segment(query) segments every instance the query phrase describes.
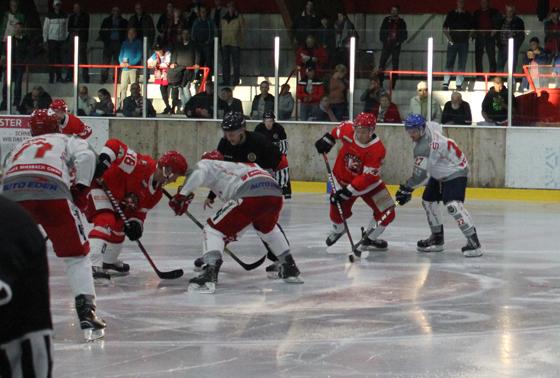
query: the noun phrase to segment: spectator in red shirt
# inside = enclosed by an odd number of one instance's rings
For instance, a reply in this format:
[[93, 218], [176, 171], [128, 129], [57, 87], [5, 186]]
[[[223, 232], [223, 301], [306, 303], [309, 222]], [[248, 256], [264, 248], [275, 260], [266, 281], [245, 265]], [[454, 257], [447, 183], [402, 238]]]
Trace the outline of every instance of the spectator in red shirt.
[[489, 65], [488, 72], [496, 72], [496, 34], [501, 25], [501, 16], [498, 10], [490, 7], [489, 0], [480, 0], [480, 8], [474, 12], [473, 19], [473, 36], [475, 39], [475, 64], [477, 72], [486, 72], [483, 67], [483, 61], [484, 51], [487, 55]]
[[389, 94], [384, 94], [380, 96], [380, 103], [373, 108], [373, 112], [376, 116], [378, 123], [400, 123], [402, 122], [398, 108], [396, 104], [392, 103]]
[[[384, 75], [383, 71], [386, 69], [386, 64], [390, 56], [391, 58], [393, 70], [399, 70], [399, 59], [401, 50], [401, 46], [408, 38], [407, 26], [405, 21], [399, 16], [400, 7], [397, 5], [393, 5], [389, 16], [385, 17], [380, 28], [380, 40], [382, 44], [382, 50], [379, 64], [380, 76], [379, 76], [381, 85], [384, 79]], [[395, 89], [396, 79], [396, 75], [393, 75], [392, 88]]]
[[297, 49], [296, 54], [296, 64], [302, 73], [307, 67], [315, 67], [316, 73], [320, 76], [324, 69], [328, 61], [327, 51], [321, 46], [316, 43], [316, 38], [311, 34], [306, 37], [305, 45]]
[[321, 99], [325, 95], [325, 90], [323, 82], [316, 79], [316, 70], [312, 67], [308, 67], [305, 72], [305, 76], [298, 82], [297, 89], [297, 98], [300, 102], [300, 119], [305, 121], [309, 120], [318, 107]]

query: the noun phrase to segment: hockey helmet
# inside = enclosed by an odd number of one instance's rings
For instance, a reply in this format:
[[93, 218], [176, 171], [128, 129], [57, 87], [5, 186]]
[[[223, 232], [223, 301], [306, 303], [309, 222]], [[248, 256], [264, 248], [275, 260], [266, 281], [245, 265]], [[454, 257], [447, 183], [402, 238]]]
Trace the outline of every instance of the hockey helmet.
[[169, 151], [164, 154], [158, 159], [158, 167], [163, 168], [161, 169], [169, 168], [172, 173], [182, 176], [186, 174], [188, 167], [187, 161], [183, 155], [176, 151]]
[[354, 123], [353, 121], [354, 128], [368, 128], [374, 130], [375, 130], [377, 120], [375, 114], [371, 113], [361, 112], [354, 119]]
[[224, 156], [223, 155], [220, 151], [216, 150], [214, 150], [212, 151], [202, 153], [201, 160], [205, 159], [208, 160], [224, 160]]
[[263, 120], [269, 119], [273, 119], [274, 121], [275, 117], [275, 116], [274, 112], [270, 111], [265, 111], [263, 114]]
[[233, 131], [238, 130], [246, 127], [246, 122], [244, 117], [242, 113], [238, 112], [228, 112], [224, 117], [221, 126], [224, 131]]
[[418, 129], [423, 131], [426, 125], [426, 119], [420, 114], [411, 114], [406, 117], [404, 124], [407, 131], [410, 130]]
[[31, 115], [29, 122], [30, 127], [32, 136], [36, 136], [45, 134], [56, 133], [60, 132], [58, 121], [56, 117], [53, 113], [46, 109], [39, 109], [34, 111]]
[[68, 112], [68, 108], [66, 102], [62, 99], [54, 99], [48, 108], [54, 111], [59, 111]]

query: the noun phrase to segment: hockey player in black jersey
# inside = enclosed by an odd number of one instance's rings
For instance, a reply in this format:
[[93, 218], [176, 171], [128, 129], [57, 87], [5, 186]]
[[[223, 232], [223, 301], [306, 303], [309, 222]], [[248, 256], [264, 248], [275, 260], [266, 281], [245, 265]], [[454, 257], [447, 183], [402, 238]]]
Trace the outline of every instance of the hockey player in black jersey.
[[[273, 112], [265, 112], [263, 116], [263, 121], [255, 127], [255, 133], [260, 133], [267, 137], [268, 140], [274, 144], [287, 159], [288, 145], [287, 136], [283, 126], [275, 121], [275, 116]], [[284, 198], [291, 198], [291, 183], [289, 177], [289, 169], [286, 168], [275, 172], [275, 177], [278, 183], [285, 181], [286, 185], [282, 187]]]

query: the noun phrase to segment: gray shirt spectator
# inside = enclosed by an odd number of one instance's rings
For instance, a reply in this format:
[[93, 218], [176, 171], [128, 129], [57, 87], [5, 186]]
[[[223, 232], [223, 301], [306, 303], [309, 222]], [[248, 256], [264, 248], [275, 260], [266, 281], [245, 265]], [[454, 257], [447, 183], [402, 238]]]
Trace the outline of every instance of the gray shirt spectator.
[[[411, 98], [410, 103], [409, 114], [420, 114], [427, 119], [428, 109], [428, 92], [427, 83], [423, 81], [418, 83], [417, 88], [418, 95]], [[432, 96], [432, 109], [431, 120], [434, 121], [439, 122], [441, 118], [441, 108], [439, 104], [436, 99]]]

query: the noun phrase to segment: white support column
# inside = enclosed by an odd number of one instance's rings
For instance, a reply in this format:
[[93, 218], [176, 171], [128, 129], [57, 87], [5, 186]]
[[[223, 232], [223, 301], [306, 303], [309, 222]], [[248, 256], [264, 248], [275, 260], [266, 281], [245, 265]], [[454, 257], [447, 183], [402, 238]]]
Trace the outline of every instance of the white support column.
[[218, 66], [219, 50], [219, 38], [214, 36], [214, 56], [213, 79], [214, 90], [213, 95], [213, 119], [218, 119], [218, 108], [217, 110], [218, 104], [218, 70], [219, 64]]
[[12, 98], [11, 94], [12, 80], [12, 36], [7, 36], [7, 42], [6, 46], [7, 50], [6, 53], [7, 59], [6, 76], [7, 98], [2, 100], [6, 103], [7, 109], [7, 114], [9, 115], [11, 114]]
[[507, 122], [508, 126], [512, 126], [512, 112], [513, 94], [514, 86], [513, 73], [514, 69], [513, 65], [514, 59], [514, 39], [509, 37], [508, 44], [508, 102], [507, 106], [508, 112], [508, 117]]
[[73, 63], [74, 61], [73, 70], [73, 110], [74, 114], [78, 114], [78, 88], [79, 66], [79, 37], [75, 35], [74, 40], [74, 50]]
[[427, 120], [430, 121], [432, 120], [432, 99], [433, 77], [433, 37], [429, 37], [428, 40], [427, 68], [427, 81], [428, 93], [427, 116]]
[[279, 116], [278, 114], [279, 94], [279, 72], [280, 50], [280, 37], [275, 35], [274, 42], [274, 58], [275, 78], [274, 111], [277, 120]]
[[353, 112], [354, 102], [355, 78], [355, 69], [356, 47], [356, 38], [352, 36], [350, 40], [349, 59], [349, 65], [350, 63], [349, 72], [350, 75], [349, 80], [349, 119], [353, 121], [354, 115], [354, 110]]
[[147, 66], [148, 54], [148, 40], [147, 36], [143, 36], [143, 52], [142, 56], [143, 62], [142, 60], [143, 71], [142, 94], [144, 99], [142, 107], [142, 117], [145, 118], [147, 117], [147, 104], [148, 98], [147, 94], [148, 72]]

